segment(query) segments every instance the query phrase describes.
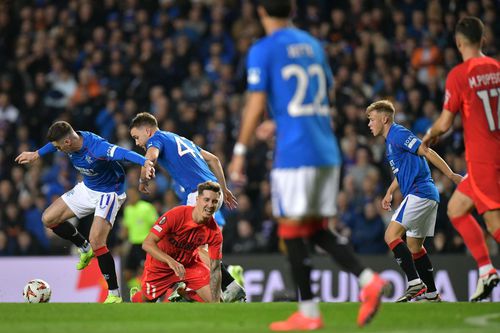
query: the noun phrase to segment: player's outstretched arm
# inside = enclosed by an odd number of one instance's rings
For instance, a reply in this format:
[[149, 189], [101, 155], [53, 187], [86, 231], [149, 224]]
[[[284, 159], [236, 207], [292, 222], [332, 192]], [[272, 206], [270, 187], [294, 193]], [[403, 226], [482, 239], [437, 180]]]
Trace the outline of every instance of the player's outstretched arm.
[[453, 171], [445, 161], [433, 150], [429, 148], [424, 147], [421, 144], [418, 150], [418, 154], [426, 157], [428, 161], [432, 163], [436, 167], [446, 176], [456, 184], [459, 184], [462, 180], [462, 176], [453, 172]]
[[221, 260], [219, 259], [210, 259], [210, 288], [211, 292], [212, 302], [217, 303], [219, 303], [221, 298]]
[[53, 153], [57, 150], [53, 144], [49, 142], [44, 146], [38, 150], [34, 152], [23, 152], [15, 158], [15, 162], [19, 163], [20, 164], [25, 164], [30, 163], [49, 153]]
[[157, 244], [160, 239], [158, 236], [150, 232], [146, 238], [143, 242], [142, 246], [143, 250], [150, 254], [154, 258], [158, 260], [167, 264], [174, 272], [180, 279], [183, 279], [185, 275], [185, 269], [183, 265], [164, 252], [159, 248]]
[[222, 189], [224, 196], [224, 203], [229, 207], [227, 208], [233, 209], [237, 207], [237, 202], [236, 198], [233, 194], [227, 187], [226, 181], [223, 169], [219, 159], [217, 156], [207, 151], [202, 149], [201, 154], [203, 158], [207, 163], [209, 167], [212, 171], [216, 177], [218, 182]]
[[424, 145], [424, 148], [428, 147], [434, 144], [439, 136], [448, 131], [453, 123], [454, 118], [455, 114], [447, 110], [443, 110], [441, 114], [434, 124], [429, 129], [422, 140], [422, 145]]

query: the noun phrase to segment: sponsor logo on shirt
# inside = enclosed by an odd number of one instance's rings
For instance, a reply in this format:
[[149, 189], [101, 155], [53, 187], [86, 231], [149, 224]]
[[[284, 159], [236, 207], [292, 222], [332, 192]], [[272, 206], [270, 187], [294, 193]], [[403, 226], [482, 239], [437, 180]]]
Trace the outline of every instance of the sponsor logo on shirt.
[[250, 68], [248, 71], [247, 78], [247, 82], [250, 84], [258, 84], [260, 81], [260, 69], [258, 68]]
[[412, 148], [417, 141], [417, 138], [413, 136], [411, 136], [407, 139], [406, 140], [404, 144], [410, 149]]
[[108, 147], [107, 152], [107, 156], [112, 158], [113, 157], [115, 152], [117, 148], [117, 146], [115, 145], [110, 145], [112, 146]]
[[81, 174], [92, 177], [97, 175], [99, 174], [92, 169], [90, 169], [74, 166]]

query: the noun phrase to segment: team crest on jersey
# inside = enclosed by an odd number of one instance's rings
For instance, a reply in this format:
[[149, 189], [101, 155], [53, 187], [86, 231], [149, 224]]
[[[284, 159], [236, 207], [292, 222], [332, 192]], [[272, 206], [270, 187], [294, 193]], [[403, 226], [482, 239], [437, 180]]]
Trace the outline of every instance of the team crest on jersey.
[[166, 221], [166, 217], [164, 216], [159, 220], [158, 224], [161, 225], [163, 225]]
[[85, 155], [85, 160], [86, 160], [88, 164], [92, 164], [95, 160], [95, 159], [88, 155], [86, 157]]
[[250, 68], [248, 71], [247, 80], [249, 84], [258, 84], [260, 81], [260, 69], [258, 68]]

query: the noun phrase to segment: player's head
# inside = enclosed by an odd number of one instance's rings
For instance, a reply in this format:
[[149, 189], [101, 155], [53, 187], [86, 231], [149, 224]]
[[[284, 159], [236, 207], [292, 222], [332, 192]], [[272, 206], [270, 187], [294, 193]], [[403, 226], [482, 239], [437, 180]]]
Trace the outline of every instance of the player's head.
[[219, 184], [215, 182], [211, 181], [207, 181], [198, 185], [197, 189], [198, 195], [196, 201], [196, 208], [201, 216], [205, 219], [210, 218], [216, 211], [219, 206], [219, 202], [221, 197], [221, 189]]
[[291, 15], [294, 5], [294, 0], [259, 0], [257, 10], [260, 17], [262, 19], [269, 17], [277, 19], [287, 20]]
[[388, 100], [381, 100], [373, 103], [368, 106], [366, 110], [366, 114], [369, 120], [368, 125], [373, 135], [376, 136], [383, 135], [385, 130], [386, 130], [393, 124], [394, 120], [395, 109], [393, 103]]
[[136, 115], [131, 122], [129, 129], [130, 129], [130, 134], [135, 141], [136, 145], [145, 149], [146, 148], [146, 144], [150, 137], [155, 133], [158, 128], [158, 123], [156, 119], [152, 114], [145, 112]]
[[66, 153], [74, 151], [78, 149], [76, 140], [79, 138], [77, 134], [69, 123], [65, 121], [57, 121], [50, 126], [48, 130], [47, 136], [47, 140], [51, 142], [58, 150]]
[[459, 51], [462, 51], [464, 47], [471, 47], [480, 49], [484, 38], [484, 25], [480, 19], [472, 16], [471, 16], [461, 18], [456, 26], [455, 33], [455, 40]]

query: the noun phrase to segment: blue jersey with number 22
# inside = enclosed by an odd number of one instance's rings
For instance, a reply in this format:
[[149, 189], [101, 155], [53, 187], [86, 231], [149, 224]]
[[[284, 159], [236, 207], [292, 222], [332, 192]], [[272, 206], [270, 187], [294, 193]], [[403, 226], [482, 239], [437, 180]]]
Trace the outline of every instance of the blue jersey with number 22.
[[306, 32], [293, 28], [283, 28], [262, 39], [252, 46], [249, 52], [247, 67], [247, 74], [248, 90], [252, 92], [266, 92], [271, 115], [276, 123], [277, 135], [274, 168], [318, 167], [339, 165], [341, 161], [338, 145], [332, 129], [331, 118], [329, 113], [328, 90], [333, 86], [333, 77], [322, 48], [318, 41]]

